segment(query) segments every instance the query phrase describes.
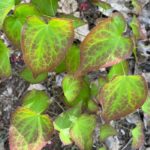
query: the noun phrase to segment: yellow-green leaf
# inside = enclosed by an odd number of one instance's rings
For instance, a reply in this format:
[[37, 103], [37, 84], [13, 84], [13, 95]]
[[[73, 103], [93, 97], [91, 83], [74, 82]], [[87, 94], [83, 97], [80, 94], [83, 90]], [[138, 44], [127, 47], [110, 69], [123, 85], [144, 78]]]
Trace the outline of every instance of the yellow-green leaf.
[[135, 150], [140, 149], [144, 143], [145, 140], [144, 139], [143, 125], [142, 122], [139, 122], [135, 125], [137, 126], [133, 129], [132, 130], [131, 134], [132, 132], [132, 148]]
[[9, 50], [6, 46], [2, 41], [1, 39], [0, 42], [0, 78], [7, 77], [9, 77], [11, 74], [11, 67], [9, 57]]
[[28, 17], [27, 22], [24, 26], [23, 30], [22, 41], [22, 48], [24, 60], [25, 62], [32, 71], [34, 75], [35, 76], [43, 72], [53, 71], [52, 70], [58, 65], [62, 62], [65, 57], [65, 54], [68, 48], [69, 48], [73, 41], [74, 35], [73, 26], [71, 22], [67, 20], [55, 18], [49, 19], [47, 19], [47, 23], [42, 20], [41, 18], [34, 16], [30, 17]]
[[146, 101], [145, 102], [142, 107], [142, 109], [144, 112], [145, 113], [149, 116], [150, 116], [150, 96], [148, 96]]
[[109, 80], [113, 79], [113, 77], [120, 75], [128, 75], [129, 69], [128, 62], [127, 61], [123, 61], [113, 66], [112, 67], [109, 72], [108, 74], [108, 78]]
[[30, 110], [34, 111], [38, 113], [40, 113], [44, 112], [48, 107], [50, 102], [49, 100], [50, 100], [49, 96], [43, 91], [33, 90], [27, 93], [26, 94], [23, 98], [23, 103], [22, 105], [27, 108], [32, 109]]
[[117, 133], [116, 129], [115, 129], [111, 126], [108, 124], [103, 124], [105, 125], [101, 125], [99, 133], [99, 138], [101, 142], [104, 142], [108, 137], [117, 135]]
[[21, 46], [21, 31], [23, 26], [25, 22], [27, 17], [34, 15], [40, 15], [39, 13], [33, 5], [29, 4], [19, 4], [21, 5], [17, 5], [15, 9], [13, 14], [8, 16], [4, 21], [3, 27], [4, 31], [9, 39], [16, 47], [20, 48]]
[[53, 130], [53, 126], [52, 122], [48, 116], [46, 115], [40, 115], [40, 114], [30, 110], [30, 109], [21, 107], [17, 109], [12, 118], [11, 126], [9, 130], [9, 140], [10, 150], [41, 150], [47, 143], [50, 139], [51, 134], [52, 136]]
[[142, 106], [145, 101], [147, 97], [147, 85], [145, 80], [142, 76], [136, 75], [132, 76], [132, 75], [128, 76], [118, 76], [116, 77], [108, 83], [105, 84], [101, 90], [99, 96], [99, 100], [102, 106], [102, 116], [105, 121], [108, 122], [112, 120], [121, 119], [119, 118], [124, 117], [129, 114], [135, 111]]
[[91, 150], [92, 148], [93, 142], [92, 135], [94, 130], [96, 126], [96, 119], [94, 115], [90, 115], [84, 114], [82, 115], [77, 119], [73, 125], [73, 126], [70, 131], [71, 137], [72, 139], [78, 147], [82, 150]]
[[2, 28], [3, 22], [5, 18], [9, 12], [14, 6], [15, 4], [14, 0], [1, 0], [0, 3], [0, 30]]
[[120, 62], [125, 59], [129, 57], [132, 51], [133, 43], [132, 45], [132, 40], [128, 37], [123, 35], [124, 32], [126, 28], [126, 24], [125, 20], [121, 14], [116, 14], [111, 17], [101, 22], [89, 33], [81, 44], [81, 64], [79, 69], [77, 73], [76, 74], [80, 76], [89, 71], [99, 70], [97, 69], [102, 68], [103, 68], [111, 66]]
[[54, 127], [58, 132], [59, 130], [59, 136], [64, 145], [67, 145], [72, 143], [72, 141], [70, 135], [70, 129], [75, 121], [79, 116], [81, 113], [81, 108], [82, 104], [80, 102], [80, 104], [70, 109], [65, 112], [64, 112], [57, 117], [54, 122]]
[[71, 75], [66, 75], [68, 76], [65, 76], [62, 82], [62, 86], [64, 94], [68, 102], [70, 103], [75, 100], [75, 99], [78, 95], [81, 89], [81, 80], [77, 78], [75, 78], [75, 77]]
[[43, 12], [43, 15], [51, 16], [55, 16], [57, 11], [58, 5], [58, 0], [43, 0], [45, 1], [41, 0], [31, 0], [31, 3], [37, 7], [42, 14]]
[[66, 64], [66, 68], [68, 73], [75, 73], [77, 70], [80, 64], [80, 51], [79, 46], [78, 46], [74, 44], [73, 44], [71, 48], [67, 51], [65, 62]]

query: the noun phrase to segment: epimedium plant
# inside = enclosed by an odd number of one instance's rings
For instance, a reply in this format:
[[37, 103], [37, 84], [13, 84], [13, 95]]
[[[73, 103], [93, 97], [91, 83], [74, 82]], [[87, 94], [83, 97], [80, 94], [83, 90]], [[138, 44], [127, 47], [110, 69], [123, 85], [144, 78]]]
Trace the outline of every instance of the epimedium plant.
[[[142, 107], [142, 110], [149, 115], [150, 98], [146, 101], [148, 95], [147, 84], [144, 78], [140, 75], [129, 75], [129, 65], [127, 60], [132, 53], [136, 56], [136, 46], [137, 40], [142, 39], [143, 36], [138, 19], [134, 16], [129, 25], [132, 30], [132, 35], [126, 35], [127, 22], [121, 13], [115, 13], [111, 16], [100, 21], [90, 32], [80, 44], [74, 43], [74, 29], [86, 23], [84, 21], [71, 15], [60, 14], [56, 16], [58, 5], [58, 0], [33, 0], [28, 4], [20, 4], [20, 0], [2, 0], [0, 3], [0, 27], [17, 50], [21, 50], [26, 67], [19, 72], [19, 76], [25, 80], [33, 84], [44, 81], [48, 77], [48, 73], [53, 71], [57, 73], [65, 72], [67, 73], [62, 82], [62, 87], [64, 94], [64, 103], [68, 106], [68, 110], [64, 111], [54, 121], [45, 113], [51, 102], [49, 96], [43, 91], [33, 90], [25, 94], [22, 99], [22, 103], [21, 107], [17, 108], [12, 117], [9, 133], [10, 150], [41, 150], [51, 139], [54, 130], [58, 131], [60, 139], [64, 145], [68, 145], [74, 143], [82, 150], [91, 150], [93, 143], [93, 134], [96, 127], [97, 118], [100, 117], [102, 121], [99, 133], [99, 138], [100, 142], [104, 142], [108, 137], [117, 135], [117, 131], [110, 125], [110, 121], [120, 119], [134, 112]], [[9, 48], [0, 40], [0, 78], [11, 76], [11, 65], [9, 59]], [[140, 147], [144, 143], [143, 126], [140, 121], [131, 133], [133, 137], [132, 147], [136, 149]], [[99, 76], [98, 80], [92, 81], [88, 78], [88, 73], [99, 69], [110, 67], [109, 73], [105, 76]], [[111, 5], [101, 1], [92, 0], [93, 4], [106, 9], [110, 9]], [[136, 12], [139, 13], [138, 4], [135, 0], [133, 2]], [[105, 145], [99, 149], [106, 149]], [[14, 13], [9, 13], [12, 9]]]

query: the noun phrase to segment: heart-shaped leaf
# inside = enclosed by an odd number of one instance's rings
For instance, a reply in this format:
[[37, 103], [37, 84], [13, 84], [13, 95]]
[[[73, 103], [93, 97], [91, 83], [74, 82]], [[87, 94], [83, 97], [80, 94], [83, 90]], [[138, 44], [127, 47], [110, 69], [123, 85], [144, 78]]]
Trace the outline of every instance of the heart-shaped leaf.
[[126, 24], [124, 19], [122, 15], [120, 14], [116, 14], [111, 17], [101, 22], [89, 33], [81, 44], [81, 64], [79, 69], [77, 73], [79, 76], [89, 71], [93, 71], [98, 69], [108, 67], [118, 63], [125, 59], [129, 57], [132, 51], [132, 40], [128, 37], [124, 36], [123, 34], [126, 28]]
[[3, 22], [5, 18], [9, 12], [14, 6], [15, 4], [14, 0], [1, 0], [0, 3], [0, 15], [1, 13], [0, 20], [0, 30], [2, 28]]
[[144, 112], [145, 114], [146, 112], [146, 115], [150, 116], [150, 96], [148, 96], [146, 101], [145, 102], [142, 107], [142, 109]]
[[52, 134], [53, 130], [53, 126], [52, 122], [48, 116], [46, 115], [40, 115], [40, 114], [30, 110], [31, 109], [25, 108], [21, 108], [17, 109], [12, 118], [12, 121], [11, 126], [9, 130], [9, 136], [10, 150], [41, 150], [47, 143], [49, 139], [50, 141], [50, 137]]
[[33, 76], [32, 72], [29, 68], [25, 68], [19, 75], [20, 75], [20, 77], [29, 82], [33, 84], [39, 83], [43, 81], [48, 77], [48, 73], [42, 73], [40, 74], [36, 77]]
[[132, 139], [133, 137], [132, 142], [132, 146], [133, 150], [136, 150], [141, 148], [144, 143], [145, 139], [144, 141], [144, 134], [143, 130], [144, 130], [142, 122], [139, 122], [135, 125], [137, 126], [133, 129], [132, 130], [131, 134], [132, 132]]
[[43, 91], [31, 90], [33, 91], [28, 92], [23, 98], [23, 106], [32, 110], [33, 111], [38, 112], [36, 113], [41, 113], [45, 111], [48, 107], [50, 102], [49, 99], [50, 99], [47, 94]]
[[21, 4], [17, 6], [16, 7], [14, 12], [15, 13], [9, 16], [5, 19], [3, 27], [4, 31], [9, 39], [10, 40], [11, 40], [14, 45], [19, 48], [20, 48], [21, 35], [21, 31], [27, 17], [34, 15], [39, 15], [39, 13], [34, 6], [33, 6], [29, 4]]
[[70, 73], [75, 73], [77, 70], [80, 64], [80, 50], [78, 46], [74, 44], [72, 46], [67, 52], [65, 61], [66, 63], [67, 72]]
[[127, 61], [123, 61], [113, 66], [112, 67], [109, 72], [108, 77], [109, 80], [113, 79], [113, 77], [120, 75], [128, 75], [129, 70], [128, 66], [128, 62]]
[[39, 10], [39, 11], [45, 15], [50, 16], [55, 16], [57, 11], [58, 5], [58, 0], [43, 0], [45, 1], [41, 0], [31, 0], [31, 3], [35, 5]]
[[104, 85], [100, 92], [99, 96], [99, 100], [102, 106], [103, 111], [102, 112], [102, 116], [105, 121], [108, 122], [111, 120], [115, 120], [125, 116], [133, 112], [137, 109], [141, 107], [145, 101], [147, 97], [147, 85], [145, 79], [141, 76], [137, 75], [133, 76], [132, 75], [130, 76], [119, 76], [115, 78], [110, 82]]
[[11, 67], [9, 57], [9, 50], [4, 43], [0, 40], [0, 78], [7, 77], [9, 77], [11, 74]]
[[94, 130], [96, 126], [96, 119], [94, 115], [90, 115], [84, 114], [80, 116], [75, 122], [73, 126], [70, 131], [71, 137], [72, 139], [78, 147], [82, 150], [91, 150], [92, 148], [93, 141], [92, 136]]
[[54, 127], [58, 132], [59, 130], [59, 136], [64, 145], [68, 145], [72, 143], [72, 141], [70, 135], [70, 129], [75, 121], [79, 116], [81, 113], [81, 108], [82, 104], [80, 104], [70, 109], [65, 112], [64, 112], [58, 116], [54, 122]]
[[61, 63], [65, 56], [66, 51], [70, 46], [72, 44], [74, 35], [73, 26], [71, 22], [67, 20], [55, 18], [51, 19], [48, 19], [46, 24], [41, 18], [34, 16], [33, 17], [29, 17], [27, 20], [27, 24], [25, 25], [23, 29], [22, 42], [22, 46], [23, 54], [25, 62], [31, 69], [34, 75], [35, 76], [43, 72], [45, 72], [53, 70], [57, 65]]
[[116, 129], [115, 129], [111, 126], [109, 124], [105, 124], [100, 127], [99, 137], [100, 141], [105, 141], [108, 137], [117, 135], [117, 133]]
[[81, 80], [77, 78], [73, 77], [75, 76], [68, 75], [64, 77], [62, 84], [63, 91], [65, 96], [69, 103], [70, 101], [70, 104], [73, 100], [74, 102], [74, 100], [78, 95], [81, 89]]

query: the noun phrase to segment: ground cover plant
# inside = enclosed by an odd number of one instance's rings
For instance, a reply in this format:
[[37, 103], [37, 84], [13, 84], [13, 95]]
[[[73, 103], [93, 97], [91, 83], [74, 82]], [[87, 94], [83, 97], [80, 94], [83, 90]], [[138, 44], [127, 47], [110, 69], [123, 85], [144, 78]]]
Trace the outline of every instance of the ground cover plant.
[[[33, 84], [40, 83], [47, 80], [49, 72], [54, 72], [58, 74], [64, 73], [63, 81], [61, 83], [63, 94], [62, 99], [67, 109], [53, 119], [46, 112], [53, 101], [46, 91], [36, 90], [27, 91], [21, 98], [21, 104], [13, 113], [11, 117], [11, 122], [9, 128], [9, 146], [10, 150], [40, 150], [50, 143], [53, 136], [57, 133], [63, 145], [68, 145], [75, 144], [80, 150], [92, 150], [94, 140], [95, 132], [98, 132], [98, 139], [102, 146], [95, 148], [101, 150], [108, 149], [105, 140], [111, 136], [115, 136], [119, 133], [112, 124], [137, 111], [142, 111], [149, 114], [150, 103], [150, 99], [148, 91], [148, 85], [144, 77], [140, 74], [133, 74], [129, 69], [130, 64], [128, 60], [131, 54], [138, 63], [137, 46], [137, 41], [146, 38], [143, 32], [137, 17], [141, 10], [141, 6], [136, 0], [132, 0], [132, 4], [136, 15], [133, 15], [131, 20], [127, 22], [125, 16], [120, 12], [113, 12], [111, 16], [105, 18], [101, 18], [84, 39], [84, 40], [76, 43], [75, 34], [75, 29], [85, 24], [85, 20], [71, 15], [61, 14], [57, 14], [58, 4], [58, 0], [33, 0], [29, 3], [22, 3], [18, 0], [0, 0], [0, 28], [17, 51], [21, 50], [24, 68], [18, 71], [18, 76], [24, 80]], [[2, 40], [0, 40], [0, 79], [9, 78], [12, 74], [12, 70], [10, 60], [10, 50]], [[139, 120], [131, 132], [132, 138], [132, 149], [140, 149], [144, 144], [143, 123]], [[91, 5], [107, 10], [111, 8], [111, 4], [98, 0], [90, 0]], [[91, 81], [89, 74], [105, 68], [109, 70], [106, 75], [99, 75], [97, 80]], [[82, 2], [81, 9], [86, 9], [86, 4]], [[98, 125], [99, 131], [95, 131]], [[127, 31], [131, 30], [130, 35]]]

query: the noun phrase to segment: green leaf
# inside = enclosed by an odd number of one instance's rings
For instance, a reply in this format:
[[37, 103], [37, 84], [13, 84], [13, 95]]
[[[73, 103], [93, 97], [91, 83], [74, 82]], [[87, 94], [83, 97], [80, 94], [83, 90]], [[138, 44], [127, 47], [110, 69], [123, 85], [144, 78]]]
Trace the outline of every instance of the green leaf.
[[80, 116], [75, 122], [73, 126], [70, 131], [71, 137], [72, 139], [78, 147], [82, 150], [91, 150], [92, 148], [93, 142], [92, 135], [94, 130], [96, 126], [96, 120], [95, 116], [91, 115], [84, 114]]
[[15, 4], [14, 0], [1, 0], [0, 3], [0, 15], [1, 13], [0, 20], [0, 30], [2, 28], [3, 22], [5, 18], [9, 12], [14, 6]]
[[131, 75], [129, 76], [119, 76], [115, 78], [110, 82], [104, 85], [100, 92], [99, 96], [99, 100], [102, 106], [103, 111], [102, 112], [102, 116], [105, 121], [108, 122], [111, 120], [115, 120], [125, 116], [133, 112], [137, 109], [141, 107], [145, 101], [147, 97], [147, 85], [145, 79], [141, 76], [137, 75], [133, 76]]
[[145, 102], [142, 107], [142, 109], [144, 112], [145, 113], [149, 116], [150, 116], [150, 96], [148, 96], [146, 101]]
[[98, 106], [94, 101], [90, 99], [88, 102], [88, 103], [87, 107], [90, 112], [92, 113], [96, 113], [98, 110]]
[[111, 9], [112, 8], [110, 4], [100, 0], [92, 0], [92, 2], [93, 4], [102, 8], [105, 10]]
[[7, 17], [4, 21], [3, 27], [4, 31], [9, 39], [10, 40], [11, 40], [14, 45], [19, 48], [20, 48], [21, 44], [20, 46], [21, 38], [21, 31], [23, 26], [25, 22], [27, 17], [34, 15], [39, 15], [39, 13], [34, 6], [33, 6], [29, 4], [21, 4], [17, 6], [16, 7], [14, 11], [14, 14], [11, 15]]
[[9, 77], [11, 74], [11, 67], [9, 57], [9, 50], [6, 46], [2, 41], [1, 39], [0, 42], [0, 78], [7, 77]]
[[74, 28], [78, 28], [79, 27], [86, 24], [83, 20], [72, 15], [61, 14], [59, 17], [62, 18], [66, 18], [71, 20], [72, 22], [73, 20], [73, 24]]
[[[88, 83], [84, 80], [82, 80], [81, 83], [81, 88], [77, 90], [79, 90], [79, 92], [75, 99], [71, 101], [67, 100], [69, 99], [64, 99], [64, 101], [65, 101], [67, 105], [72, 106], [74, 106], [80, 102], [84, 105], [82, 106], [87, 106], [87, 103], [89, 99], [90, 95], [90, 89]], [[73, 94], [75, 94], [74, 92]]]
[[109, 81], [106, 80], [108, 79], [102, 76], [101, 76], [96, 80], [92, 81], [90, 84], [90, 92], [92, 97], [95, 98], [98, 94], [101, 88]]
[[140, 14], [142, 10], [142, 6], [140, 2], [137, 0], [131, 0], [131, 2], [134, 8], [134, 10], [136, 14]]
[[58, 132], [59, 130], [59, 136], [64, 145], [68, 145], [72, 143], [69, 131], [70, 131], [71, 126], [72, 128], [73, 121], [74, 123], [78, 116], [81, 114], [81, 104], [78, 105], [70, 109], [65, 112], [64, 112], [58, 116], [54, 122], [54, 127]]
[[15, 5], [18, 5], [21, 1], [22, 0], [15, 0]]
[[35, 5], [39, 10], [39, 11], [45, 15], [50, 16], [55, 16], [57, 11], [58, 5], [58, 0], [43, 0], [45, 1], [41, 0], [31, 0], [31, 3]]
[[41, 115], [38, 113], [34, 112], [27, 108], [21, 108], [17, 109], [12, 118], [12, 121], [11, 126], [9, 130], [9, 136], [10, 150], [41, 150], [47, 143], [50, 139], [51, 134], [52, 136], [53, 130], [53, 126], [52, 122], [48, 116], [46, 115]]
[[47, 94], [43, 91], [31, 90], [33, 91], [28, 92], [23, 98], [23, 103], [22, 105], [27, 108], [31, 109], [31, 110], [36, 112], [39, 113], [43, 113], [48, 107], [50, 102], [49, 99], [50, 99]]
[[144, 39], [144, 34], [142, 32], [140, 23], [136, 16], [134, 15], [131, 22], [130, 21], [130, 26], [132, 29], [133, 34], [137, 41], [139, 39]]
[[109, 124], [105, 124], [100, 127], [99, 137], [100, 141], [104, 142], [108, 137], [117, 135], [117, 133], [116, 129], [115, 129], [111, 126]]
[[81, 79], [75, 78], [74, 76], [68, 75], [66, 76], [65, 76], [62, 82], [62, 86], [64, 94], [68, 102], [70, 103], [75, 100], [75, 99], [78, 95], [81, 89]]
[[48, 75], [48, 73], [42, 73], [37, 76], [38, 77], [33, 77], [32, 71], [28, 68], [26, 68], [19, 74], [20, 76], [20, 77], [29, 82], [33, 84], [39, 83], [47, 79]]
[[46, 24], [41, 18], [34, 16], [32, 17], [28, 17], [27, 22], [23, 29], [22, 42], [22, 47], [24, 59], [25, 62], [32, 71], [34, 75], [35, 76], [43, 72], [46, 72], [51, 71], [63, 61], [65, 56], [66, 51], [70, 46], [72, 44], [74, 35], [73, 26], [71, 22], [67, 20], [61, 19], [56, 18], [48, 19]]
[[111, 17], [107, 19], [106, 19], [100, 23], [89, 33], [81, 44], [81, 64], [79, 69], [77, 73], [75, 73], [79, 76], [82, 75], [87, 72], [90, 71], [98, 70], [99, 68], [103, 68], [111, 66], [118, 63], [127, 58], [130, 56], [132, 49], [133, 46], [132, 41], [129, 37], [124, 36], [123, 34], [126, 28], [126, 25], [125, 20], [121, 14], [116, 14]]
[[133, 131], [131, 132], [132, 134], [132, 139], [133, 137], [132, 142], [132, 148], [136, 150], [141, 148], [144, 143], [145, 139], [144, 141], [144, 134], [143, 129], [144, 131], [142, 122], [138, 122], [135, 128], [131, 130]]
[[64, 59], [55, 69], [55, 72], [58, 73], [58, 74], [66, 71], [66, 64]]
[[68, 51], [66, 55], [66, 60], [65, 58], [66, 64], [66, 68], [68, 73], [75, 73], [77, 70], [80, 64], [80, 51], [79, 46], [78, 46], [74, 44], [72, 46]]
[[112, 67], [109, 72], [108, 77], [109, 80], [113, 79], [115, 76], [122, 75], [128, 75], [129, 69], [128, 62], [127, 61], [123, 61], [113, 66]]

